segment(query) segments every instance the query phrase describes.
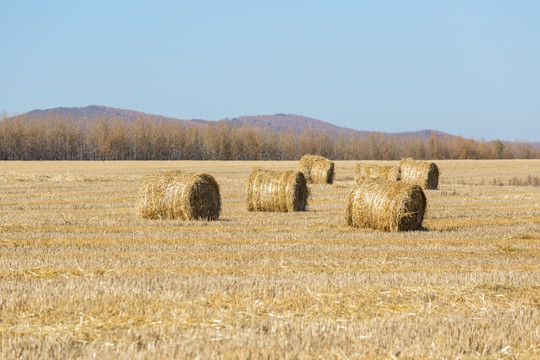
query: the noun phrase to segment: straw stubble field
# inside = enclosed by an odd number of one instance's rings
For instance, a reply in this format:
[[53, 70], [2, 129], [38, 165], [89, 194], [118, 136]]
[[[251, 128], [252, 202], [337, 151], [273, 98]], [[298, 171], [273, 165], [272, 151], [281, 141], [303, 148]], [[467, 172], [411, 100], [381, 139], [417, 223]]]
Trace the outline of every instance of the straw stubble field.
[[[387, 233], [347, 227], [344, 220], [345, 200], [353, 182], [355, 162], [337, 162], [334, 185], [310, 185], [312, 196], [308, 212], [282, 213], [247, 212], [245, 201], [247, 179], [253, 165], [276, 170], [295, 169], [296, 162], [3, 162], [0, 174], [0, 358], [196, 358], [365, 358], [540, 358], [540, 187], [481, 185], [517, 177], [540, 176], [540, 161], [437, 161], [441, 174], [439, 190], [426, 190], [428, 205], [422, 232]], [[145, 175], [178, 168], [193, 172], [208, 171], [220, 184], [223, 211], [219, 221], [145, 220], [136, 215], [137, 193]]]

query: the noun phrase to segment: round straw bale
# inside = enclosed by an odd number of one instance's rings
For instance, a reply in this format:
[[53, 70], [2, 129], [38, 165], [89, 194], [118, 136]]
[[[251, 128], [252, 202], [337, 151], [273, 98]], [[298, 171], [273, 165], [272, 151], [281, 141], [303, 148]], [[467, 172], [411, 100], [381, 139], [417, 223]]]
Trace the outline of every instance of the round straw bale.
[[308, 199], [310, 193], [303, 173], [298, 171], [276, 171], [266, 170], [259, 167], [255, 167], [249, 176], [247, 190], [247, 207], [248, 211], [270, 211], [281, 212], [304, 211], [306, 210]]
[[355, 182], [357, 182], [364, 177], [377, 178], [382, 178], [387, 180], [398, 181], [401, 179], [400, 166], [382, 166], [365, 163], [360, 163], [356, 165], [355, 172]]
[[307, 183], [318, 184], [332, 184], [334, 176], [334, 163], [326, 158], [320, 156], [307, 154], [300, 159], [296, 170], [301, 171], [306, 179]]
[[400, 161], [401, 175], [401, 180], [413, 184], [420, 186], [424, 189], [437, 189], [438, 185], [439, 171], [437, 165], [432, 162], [426, 162], [416, 161], [411, 158], [407, 158]]
[[420, 228], [422, 223], [427, 204], [425, 195], [421, 187], [411, 184], [395, 181], [391, 181], [379, 178], [362, 178], [355, 186], [349, 194], [347, 201], [346, 214], [346, 220], [348, 225], [355, 227], [366, 227], [386, 231], [401, 231], [416, 230]]
[[204, 173], [190, 173], [179, 170], [175, 170], [158, 174], [146, 178], [141, 188], [138, 205], [139, 213], [143, 218], [154, 219], [178, 219], [189, 220], [198, 219], [215, 220], [219, 217], [221, 210], [221, 200], [218, 183], [211, 175]]

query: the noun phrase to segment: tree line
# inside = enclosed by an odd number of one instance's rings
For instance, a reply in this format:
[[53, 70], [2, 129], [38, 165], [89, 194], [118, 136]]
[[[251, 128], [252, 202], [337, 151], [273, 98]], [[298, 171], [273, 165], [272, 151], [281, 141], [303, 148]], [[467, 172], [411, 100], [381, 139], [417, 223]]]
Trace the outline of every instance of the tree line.
[[411, 136], [405, 137], [373, 132], [368, 135], [346, 134], [336, 135], [307, 130], [300, 133], [292, 129], [273, 130], [245, 125], [231, 126], [225, 122], [184, 124], [164, 121], [158, 122], [140, 118], [132, 122], [121, 118], [74, 119], [69, 116], [56, 116], [38, 120], [21, 117], [0, 119], [0, 160], [295, 160], [308, 153], [316, 154], [337, 160], [398, 160], [405, 157], [412, 157], [416, 159], [519, 159], [540, 158], [540, 150], [527, 143], [504, 143], [498, 140], [491, 142], [479, 141], [457, 137], [443, 137], [433, 136], [426, 138]]

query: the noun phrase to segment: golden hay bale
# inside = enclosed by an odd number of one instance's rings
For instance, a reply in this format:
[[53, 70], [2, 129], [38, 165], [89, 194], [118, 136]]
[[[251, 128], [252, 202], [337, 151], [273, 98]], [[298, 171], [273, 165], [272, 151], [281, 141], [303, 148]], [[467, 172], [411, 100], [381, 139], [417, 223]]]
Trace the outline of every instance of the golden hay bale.
[[416, 230], [420, 228], [422, 223], [427, 204], [425, 195], [421, 187], [411, 184], [404, 183], [399, 181], [391, 181], [379, 178], [362, 178], [355, 186], [348, 196], [346, 212], [346, 220], [348, 225], [355, 227], [367, 227], [385, 231], [401, 231]]
[[144, 218], [153, 219], [180, 219], [187, 220], [198, 219], [215, 220], [219, 217], [221, 210], [221, 200], [218, 183], [211, 175], [203, 173], [190, 173], [179, 170], [174, 170], [148, 177], [145, 179], [141, 188], [138, 206], [140, 215]]
[[425, 189], [437, 189], [438, 185], [439, 171], [437, 165], [432, 162], [426, 162], [416, 161], [411, 158], [407, 158], [400, 161], [401, 175], [401, 180], [409, 183], [418, 185]]
[[374, 178], [382, 178], [387, 180], [398, 181], [401, 179], [400, 166], [384, 166], [374, 165], [366, 163], [360, 163], [356, 165], [355, 172], [355, 182], [358, 182], [361, 178], [365, 177]]
[[248, 211], [271, 211], [282, 212], [305, 211], [306, 209], [310, 192], [307, 186], [305, 178], [302, 172], [289, 170], [290, 171], [276, 171], [266, 170], [259, 167], [255, 167], [249, 176], [247, 190], [247, 207]]
[[320, 156], [307, 154], [300, 159], [296, 170], [301, 171], [306, 179], [307, 183], [318, 184], [332, 184], [334, 176], [334, 163], [326, 158]]

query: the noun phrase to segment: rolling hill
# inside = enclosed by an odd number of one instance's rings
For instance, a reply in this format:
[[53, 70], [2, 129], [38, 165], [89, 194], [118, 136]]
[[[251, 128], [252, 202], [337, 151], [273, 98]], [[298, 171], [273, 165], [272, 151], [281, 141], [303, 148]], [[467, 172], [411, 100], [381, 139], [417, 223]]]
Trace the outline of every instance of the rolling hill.
[[148, 114], [141, 112], [104, 106], [94, 105], [83, 107], [60, 107], [42, 110], [40, 109], [34, 110], [23, 114], [17, 117], [23, 117], [29, 120], [42, 120], [53, 117], [70, 117], [74, 120], [86, 120], [90, 121], [101, 118], [122, 118], [128, 121], [135, 121], [139, 118], [141, 118], [153, 121], [178, 122], [189, 123], [189, 121], [164, 116], [160, 115]]
[[[432, 136], [447, 138], [452, 138], [456, 136], [435, 130], [428, 129], [416, 131], [391, 133], [373, 132], [342, 127], [320, 120], [300, 115], [279, 113], [272, 115], [253, 115], [222, 119], [218, 121], [233, 127], [250, 126], [272, 130], [291, 130], [298, 133], [308, 130], [316, 132], [322, 131], [328, 134], [337, 135], [347, 135], [368, 136], [372, 133], [383, 134], [398, 137], [415, 137], [428, 138]], [[189, 120], [144, 113], [136, 111], [96, 105], [91, 105], [84, 107], [60, 107], [41, 110], [34, 110], [18, 116], [29, 121], [58, 117], [70, 117], [76, 121], [90, 121], [101, 118], [120, 118], [130, 122], [141, 118], [152, 121], [161, 122], [174, 122], [188, 125], [194, 123], [203, 124], [207, 123], [211, 124], [217, 122], [200, 119], [193, 119]]]

